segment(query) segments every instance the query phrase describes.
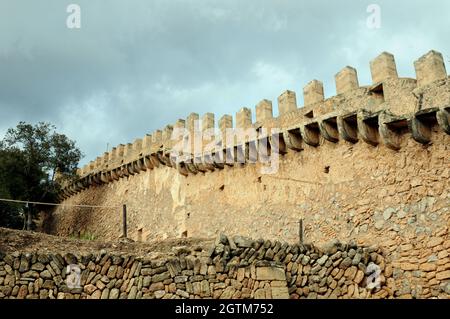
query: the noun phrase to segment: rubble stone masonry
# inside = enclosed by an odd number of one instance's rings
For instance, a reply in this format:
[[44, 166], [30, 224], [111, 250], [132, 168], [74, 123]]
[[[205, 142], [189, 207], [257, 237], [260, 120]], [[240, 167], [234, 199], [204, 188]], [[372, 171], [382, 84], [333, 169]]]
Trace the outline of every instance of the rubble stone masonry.
[[[359, 247], [354, 243], [345, 244], [334, 242], [322, 250], [310, 245], [289, 244], [278, 241], [254, 240], [240, 236], [228, 237], [221, 233], [212, 245], [173, 246], [170, 252], [160, 253], [152, 251], [141, 256], [134, 252], [120, 253], [105, 249], [85, 251], [78, 248], [73, 252], [59, 253], [58, 245], [42, 242], [38, 250], [16, 251], [0, 251], [0, 298], [29, 299], [193, 299], [199, 298], [230, 299], [278, 299], [367, 298], [391, 298], [396, 296], [392, 267], [386, 261], [381, 249], [374, 247]], [[432, 290], [433, 295], [446, 298], [445, 289]]]
[[[395, 291], [395, 296], [429, 298], [445, 292], [449, 297], [450, 263], [450, 191], [450, 83], [441, 53], [431, 51], [415, 62], [416, 79], [398, 77], [393, 56], [385, 52], [370, 63], [374, 84], [360, 87], [355, 68], [346, 67], [335, 76], [338, 95], [324, 99], [322, 82], [315, 80], [304, 86], [306, 106], [298, 107], [294, 91], [286, 91], [279, 97], [279, 117], [272, 117], [272, 102], [264, 100], [257, 105], [257, 122], [252, 124], [250, 108], [241, 108], [236, 119], [237, 128], [250, 126], [257, 132], [256, 136], [240, 139], [225, 139], [225, 129], [233, 127], [233, 118], [227, 114], [219, 121], [221, 125], [212, 144], [204, 143], [199, 153], [193, 151], [186, 157], [179, 157], [171, 151], [182, 141], [186, 145], [195, 144], [194, 134], [175, 137], [170, 134], [191, 121], [179, 121], [153, 133], [127, 146], [120, 145], [79, 170], [80, 180], [65, 186], [61, 199], [62, 204], [80, 204], [113, 206], [118, 208], [76, 209], [66, 206], [59, 207], [51, 216], [51, 232], [60, 235], [72, 235], [82, 231], [93, 233], [105, 240], [117, 239], [121, 234], [121, 205], [127, 204], [129, 236], [136, 240], [153, 240], [186, 236], [213, 238], [221, 233], [297, 243], [299, 239], [299, 219], [303, 220], [305, 241], [320, 247], [334, 239], [346, 242], [353, 240], [360, 246], [378, 245], [389, 264], [386, 286]], [[261, 156], [260, 149], [279, 156], [279, 162]], [[213, 128], [214, 116], [208, 112], [206, 127]], [[270, 173], [263, 171], [273, 163], [276, 169]], [[200, 140], [212, 142], [210, 136], [200, 135]], [[188, 119], [198, 119], [199, 115], [191, 114]], [[223, 162], [220, 158], [232, 158], [231, 162]], [[188, 125], [188, 131], [192, 132], [193, 123]], [[235, 163], [239, 157], [245, 162]], [[268, 133], [261, 133], [263, 127]]]

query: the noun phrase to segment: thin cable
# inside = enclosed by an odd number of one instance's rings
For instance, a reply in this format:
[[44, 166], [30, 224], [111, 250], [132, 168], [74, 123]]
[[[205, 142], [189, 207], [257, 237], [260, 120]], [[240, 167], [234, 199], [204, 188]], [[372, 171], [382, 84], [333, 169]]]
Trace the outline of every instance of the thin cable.
[[28, 204], [26, 203], [33, 204], [43, 205], [54, 206], [73, 207], [93, 208], [110, 208], [117, 209], [122, 207], [120, 206], [111, 206], [91, 205], [73, 205], [67, 204], [47, 203], [43, 202], [25, 201], [19, 200], [5, 199], [1, 199], [0, 197], [0, 201], [9, 202], [21, 203]]

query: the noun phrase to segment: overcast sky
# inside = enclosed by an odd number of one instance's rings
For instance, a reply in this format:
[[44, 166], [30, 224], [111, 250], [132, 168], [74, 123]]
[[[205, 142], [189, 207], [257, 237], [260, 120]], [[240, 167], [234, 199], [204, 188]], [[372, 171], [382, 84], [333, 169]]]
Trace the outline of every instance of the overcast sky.
[[[334, 76], [343, 66], [350, 65], [357, 69], [361, 86], [370, 84], [369, 61], [385, 50], [395, 55], [400, 77], [414, 77], [413, 61], [433, 48], [444, 54], [448, 70], [450, 66], [450, 0], [419, 1], [367, 1], [231, 0], [209, 1], [204, 0], [118, 1], [107, 0], [38, 1], [0, 0], [0, 137], [21, 120], [29, 122], [47, 121], [55, 124], [59, 130], [72, 138], [86, 155], [81, 164], [88, 162], [105, 151], [106, 147], [129, 142], [195, 112], [201, 115], [207, 112], [216, 113], [216, 123], [222, 114], [233, 114], [244, 106], [253, 108], [263, 98], [273, 100], [276, 115], [276, 97], [286, 89], [296, 90], [299, 106], [303, 103], [302, 88], [311, 79], [324, 81], [326, 97], [335, 95]], [[81, 29], [67, 29], [67, 5], [77, 3], [81, 9]], [[365, 21], [370, 15], [366, 9], [373, 2], [381, 8], [381, 28], [369, 29]]]

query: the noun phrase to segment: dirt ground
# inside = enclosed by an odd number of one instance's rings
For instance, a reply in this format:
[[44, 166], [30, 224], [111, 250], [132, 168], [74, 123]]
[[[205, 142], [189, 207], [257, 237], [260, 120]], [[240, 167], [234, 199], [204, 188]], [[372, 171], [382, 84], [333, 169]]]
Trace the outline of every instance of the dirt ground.
[[153, 252], [164, 253], [168, 253], [173, 252], [172, 247], [187, 246], [191, 248], [197, 249], [209, 247], [213, 243], [212, 239], [191, 238], [169, 239], [163, 241], [147, 242], [124, 242], [124, 240], [119, 240], [115, 242], [105, 242], [97, 240], [85, 240], [61, 237], [30, 231], [16, 230], [0, 228], [0, 252], [7, 253], [11, 253], [15, 251], [24, 252], [36, 252], [34, 251], [57, 253], [65, 253], [69, 252], [73, 253], [86, 254], [97, 252], [104, 249], [110, 253], [121, 254], [132, 254], [136, 256], [145, 256]]

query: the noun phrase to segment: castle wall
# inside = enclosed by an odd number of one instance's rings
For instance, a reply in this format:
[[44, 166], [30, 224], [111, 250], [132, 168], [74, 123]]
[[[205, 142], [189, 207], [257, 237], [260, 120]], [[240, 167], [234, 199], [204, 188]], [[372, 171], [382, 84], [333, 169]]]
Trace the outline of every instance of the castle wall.
[[[167, 139], [173, 127], [166, 127], [162, 135], [154, 133], [147, 149], [135, 142], [133, 157], [117, 154], [113, 162], [109, 156], [81, 170], [82, 181], [66, 188], [63, 204], [105, 205], [117, 207], [96, 209], [60, 207], [53, 214], [53, 233], [61, 235], [70, 235], [82, 231], [91, 232], [104, 239], [115, 239], [121, 235], [121, 205], [127, 204], [129, 236], [135, 240], [158, 239], [186, 236], [191, 237], [215, 237], [219, 232], [295, 242], [299, 239], [299, 219], [303, 220], [305, 240], [321, 246], [332, 239], [353, 240], [362, 245], [378, 244], [388, 251], [387, 257], [392, 264], [398, 296], [434, 297], [442, 285], [448, 285], [450, 274], [449, 242], [450, 208], [450, 143], [449, 128], [450, 80], [443, 71], [439, 54], [432, 51], [416, 62], [417, 80], [397, 78], [393, 58], [385, 53], [370, 63], [374, 84], [359, 88], [355, 70], [347, 66], [336, 77], [339, 95], [324, 100], [321, 81], [312, 81], [304, 88], [305, 106], [297, 109], [295, 93], [288, 90], [278, 98], [280, 117], [271, 118], [271, 104], [264, 99], [257, 107], [257, 123], [251, 123], [250, 109], [244, 108], [236, 115], [236, 128], [260, 127], [282, 129], [278, 146], [272, 135], [270, 147], [279, 147], [279, 161], [252, 163], [252, 144], [260, 145], [260, 140], [228, 141], [222, 144], [223, 148], [238, 147], [246, 143], [248, 151], [242, 155], [246, 163], [229, 165], [215, 161], [217, 153], [207, 152], [203, 162], [196, 164], [192, 157], [179, 161], [166, 151], [185, 137]], [[221, 130], [232, 126], [232, 117], [223, 117], [219, 123]], [[268, 166], [275, 167], [275, 172], [268, 173]], [[184, 126], [184, 121], [178, 121], [175, 127]], [[185, 144], [193, 142], [190, 134]], [[193, 114], [187, 119], [199, 118]]]
[[121, 233], [122, 203], [127, 205], [129, 234], [134, 238], [140, 228], [151, 238], [180, 237], [185, 230], [189, 236], [210, 237], [220, 231], [257, 237], [264, 235], [269, 238], [281, 237], [294, 242], [298, 237], [298, 219], [304, 219], [307, 238], [321, 243], [336, 237], [341, 238], [358, 237], [365, 241], [378, 240], [376, 234], [389, 232], [404, 237], [407, 233], [429, 235], [433, 229], [448, 224], [450, 162], [449, 153], [450, 137], [442, 133], [433, 134], [433, 143], [426, 148], [409, 138], [405, 138], [406, 146], [396, 152], [383, 146], [374, 147], [365, 143], [325, 143], [320, 148], [309, 147], [298, 153], [288, 153], [280, 160], [278, 173], [269, 175], [260, 173], [262, 165], [243, 165], [239, 167], [226, 167], [222, 170], [184, 177], [172, 168], [164, 167], [139, 173], [108, 184], [92, 187], [65, 200], [64, 204], [76, 204], [118, 206], [114, 208], [99, 209], [63, 207], [55, 212], [55, 231], [62, 235], [69, 235], [79, 230], [88, 230], [106, 239], [118, 238]]

